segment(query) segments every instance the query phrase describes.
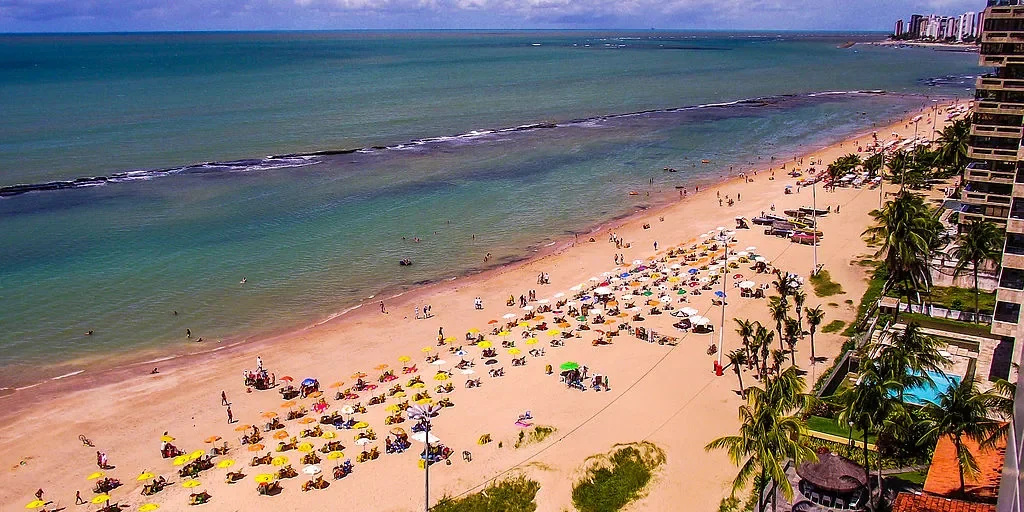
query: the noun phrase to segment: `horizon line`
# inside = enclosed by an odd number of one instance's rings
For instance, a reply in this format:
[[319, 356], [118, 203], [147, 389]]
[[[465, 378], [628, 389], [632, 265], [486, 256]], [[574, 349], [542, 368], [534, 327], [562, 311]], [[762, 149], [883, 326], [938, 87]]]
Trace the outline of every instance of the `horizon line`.
[[867, 35], [888, 34], [888, 30], [838, 29], [725, 29], [685, 28], [652, 28], [477, 28], [416, 28], [298, 29], [184, 29], [162, 30], [58, 31], [0, 31], [0, 36], [51, 35], [127, 35], [150, 34], [184, 34], [279, 33], [334, 33], [345, 32], [349, 33], [398, 32], [416, 33], [445, 32], [487, 32], [504, 33], [527, 32], [687, 32], [710, 33], [796, 33], [819, 34], [862, 34]]

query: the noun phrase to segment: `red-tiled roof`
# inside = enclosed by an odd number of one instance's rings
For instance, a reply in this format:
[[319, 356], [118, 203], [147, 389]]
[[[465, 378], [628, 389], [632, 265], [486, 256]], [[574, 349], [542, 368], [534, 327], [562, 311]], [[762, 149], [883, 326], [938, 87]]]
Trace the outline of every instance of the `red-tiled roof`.
[[996, 508], [994, 504], [969, 502], [960, 500], [927, 494], [918, 495], [902, 492], [897, 497], [893, 505], [892, 512], [995, 512]]
[[[968, 495], [981, 499], [993, 499], [997, 496], [1006, 448], [1005, 440], [999, 443], [995, 448], [982, 450], [979, 444], [967, 438], [963, 438], [963, 442], [975, 458], [979, 469], [978, 478], [972, 479], [965, 475], [965, 489]], [[960, 488], [959, 473], [955, 447], [949, 436], [940, 438], [937, 443], [924, 487], [924, 491], [937, 495], [948, 496], [959, 495]]]

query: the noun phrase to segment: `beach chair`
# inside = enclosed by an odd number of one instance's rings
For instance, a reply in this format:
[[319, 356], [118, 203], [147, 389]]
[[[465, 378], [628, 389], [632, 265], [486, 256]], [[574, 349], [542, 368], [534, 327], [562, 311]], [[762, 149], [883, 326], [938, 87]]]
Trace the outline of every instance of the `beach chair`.
[[837, 497], [835, 500], [834, 507], [840, 509], [845, 509], [845, 502], [844, 500]]
[[821, 503], [821, 499], [820, 495], [816, 492], [811, 491], [810, 498], [812, 502], [820, 504]]
[[832, 506], [832, 496], [826, 494], [822, 496], [822, 500], [821, 503], [823, 506], [831, 508]]
[[858, 509], [860, 503], [861, 495], [860, 493], [853, 495], [850, 500], [848, 504], [848, 508], [852, 510]]

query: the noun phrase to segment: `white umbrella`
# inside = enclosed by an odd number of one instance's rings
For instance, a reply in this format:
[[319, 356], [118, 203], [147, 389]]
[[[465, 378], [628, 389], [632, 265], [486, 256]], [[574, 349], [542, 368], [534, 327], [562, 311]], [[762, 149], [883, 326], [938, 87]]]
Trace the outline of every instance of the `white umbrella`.
[[605, 271], [607, 272], [603, 272], [602, 275], [604, 277], [608, 277], [613, 275], [613, 273], [609, 271]]
[[756, 262], [764, 263], [768, 261], [767, 260], [766, 258], [761, 256], [757, 256], [755, 259], [755, 263]]
[[316, 465], [307, 465], [302, 470], [304, 474], [310, 475], [314, 475], [318, 474], [322, 471], [320, 467]]
[[638, 259], [632, 261], [633, 265], [640, 265], [644, 263], [644, 260]]
[[577, 285], [570, 288], [571, 291], [578, 291], [582, 290], [583, 285]]
[[590, 281], [599, 282], [601, 279], [597, 277], [596, 277], [592, 277], [589, 279]]
[[528, 306], [524, 306], [522, 309], [526, 311], [532, 311], [534, 308], [534, 306], [530, 305], [526, 305]]
[[598, 307], [593, 307], [595, 308], [591, 308], [591, 312], [596, 313], [600, 313], [604, 311], [602, 309]]
[[706, 325], [710, 322], [708, 318], [701, 316], [698, 315], [690, 317], [692, 325]]
[[341, 413], [350, 415], [355, 413], [354, 406], [350, 405], [346, 405], [342, 407], [341, 406], [340, 411]]
[[594, 290], [594, 294], [601, 295], [611, 295], [613, 292], [611, 288], [607, 287], [599, 287]]
[[557, 293], [553, 296], [556, 300], [565, 296], [565, 293], [560, 292], [558, 293]]
[[429, 441], [432, 445], [433, 444], [440, 442], [440, 439], [432, 434], [428, 434], [425, 432], [415, 432], [410, 437], [414, 440], [420, 442], [425, 442]]
[[366, 445], [371, 443], [373, 442], [369, 439], [364, 437], [356, 440], [355, 439], [355, 444], [360, 445]]
[[749, 252], [753, 252], [757, 250], [756, 246], [750, 246], [745, 249], [745, 250]]
[[756, 283], [752, 281], [747, 280], [739, 283], [739, 287], [743, 289], [749, 289], [754, 287]]
[[548, 299], [542, 299], [538, 301], [536, 301], [540, 304], [547, 304], [551, 301]]
[[431, 362], [430, 364], [434, 365], [439, 366], [447, 364], [448, 363], [444, 360], [442, 359], [438, 359], [436, 360]]
[[625, 294], [620, 297], [623, 300], [631, 300], [635, 297], [631, 294]]
[[690, 307], [685, 307], [680, 310], [680, 311], [686, 315], [689, 316], [697, 315], [699, 311], [697, 309]]
[[727, 260], [727, 261], [732, 262], [736, 261], [740, 258], [737, 256], [730, 256]]
[[741, 257], [745, 257], [749, 256], [749, 252], [745, 251], [741, 251], [736, 253], [736, 256]]
[[664, 296], [659, 297], [659, 300], [665, 303], [671, 303], [672, 301], [672, 297], [667, 295], [662, 295]]
[[466, 375], [470, 375], [475, 373], [475, 371], [471, 369], [462, 369], [461, 372], [461, 374]]
[[509, 320], [517, 317], [517, 315], [512, 313], [508, 313], [504, 315], [503, 314], [503, 318]]

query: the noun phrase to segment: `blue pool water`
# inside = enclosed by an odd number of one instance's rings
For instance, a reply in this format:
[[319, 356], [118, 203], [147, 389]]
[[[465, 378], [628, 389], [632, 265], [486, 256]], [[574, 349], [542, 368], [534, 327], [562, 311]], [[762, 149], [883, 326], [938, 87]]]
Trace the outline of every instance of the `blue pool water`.
[[951, 387], [960, 384], [961, 377], [935, 372], [926, 372], [932, 381], [921, 386], [908, 388], [904, 395], [906, 402], [918, 405], [923, 405], [927, 402], [938, 403], [939, 395], [945, 392]]

